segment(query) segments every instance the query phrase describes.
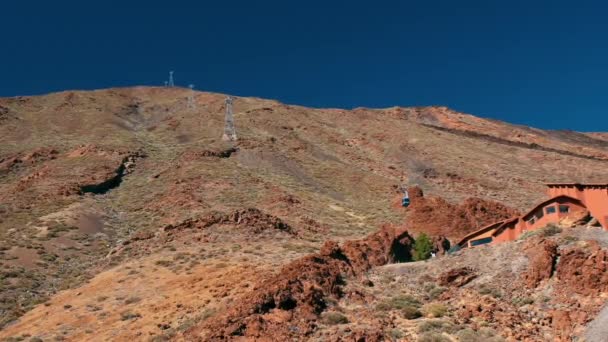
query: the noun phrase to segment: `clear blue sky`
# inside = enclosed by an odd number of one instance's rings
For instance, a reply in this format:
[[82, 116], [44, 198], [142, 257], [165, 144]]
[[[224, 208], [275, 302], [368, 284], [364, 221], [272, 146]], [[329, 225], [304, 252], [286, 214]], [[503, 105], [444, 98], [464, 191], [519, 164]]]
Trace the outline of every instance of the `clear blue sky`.
[[376, 107], [426, 105], [443, 105], [471, 114], [544, 128], [608, 132], [608, 5], [601, 1], [501, 1], [497, 0], [339, 1], [224, 1], [42, 1], [4, 1], [0, 15], [0, 73], [0, 96], [30, 95], [69, 89], [91, 89], [135, 85], [162, 85], [169, 70], [175, 70], [176, 83], [185, 86], [192, 82], [201, 90], [277, 99], [287, 103], [319, 107]]

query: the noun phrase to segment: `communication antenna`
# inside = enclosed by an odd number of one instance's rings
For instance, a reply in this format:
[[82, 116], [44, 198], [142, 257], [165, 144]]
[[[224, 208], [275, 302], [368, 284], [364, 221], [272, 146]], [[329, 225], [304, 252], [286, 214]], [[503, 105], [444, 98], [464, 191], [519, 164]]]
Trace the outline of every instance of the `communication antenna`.
[[189, 84], [188, 87], [190, 88], [190, 92], [187, 99], [188, 107], [188, 108], [193, 109], [195, 109], [194, 94], [194, 84]]
[[174, 71], [170, 71], [169, 73], [169, 77], [168, 86], [170, 87], [174, 87], [174, 79], [173, 77]]
[[237, 139], [234, 123], [233, 112], [233, 101], [232, 97], [228, 96], [225, 100], [226, 109], [225, 118], [225, 125], [224, 134], [222, 139], [226, 141], [236, 141]]

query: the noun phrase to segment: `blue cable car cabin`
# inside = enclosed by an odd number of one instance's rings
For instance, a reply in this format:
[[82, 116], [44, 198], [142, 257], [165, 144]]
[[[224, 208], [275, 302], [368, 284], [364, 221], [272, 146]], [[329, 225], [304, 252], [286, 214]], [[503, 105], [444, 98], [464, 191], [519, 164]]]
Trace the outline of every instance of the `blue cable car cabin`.
[[402, 199], [402, 206], [404, 207], [408, 207], [410, 204], [410, 200], [409, 195], [406, 189], [404, 192], [404, 197]]

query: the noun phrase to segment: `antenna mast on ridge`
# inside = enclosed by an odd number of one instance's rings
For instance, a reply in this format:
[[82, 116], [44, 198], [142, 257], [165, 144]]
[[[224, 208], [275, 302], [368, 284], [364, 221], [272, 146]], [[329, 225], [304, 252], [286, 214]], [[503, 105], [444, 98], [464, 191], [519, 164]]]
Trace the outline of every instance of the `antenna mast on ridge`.
[[226, 141], [236, 141], [237, 139], [234, 123], [233, 112], [233, 101], [232, 97], [228, 96], [225, 100], [226, 107], [225, 120], [225, 125], [224, 134], [222, 139]]

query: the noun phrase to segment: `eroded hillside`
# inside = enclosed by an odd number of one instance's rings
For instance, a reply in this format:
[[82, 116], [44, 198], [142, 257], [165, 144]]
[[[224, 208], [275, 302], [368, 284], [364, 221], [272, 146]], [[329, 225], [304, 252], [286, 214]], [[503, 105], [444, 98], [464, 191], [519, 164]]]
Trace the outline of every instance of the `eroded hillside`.
[[[187, 328], [229, 307], [251, 284], [271, 278], [279, 268], [306, 254], [319, 251], [325, 240], [345, 241], [360, 238], [386, 224], [406, 226], [411, 235], [441, 224], [435, 231], [454, 239], [477, 227], [467, 227], [478, 208], [500, 208], [505, 214], [525, 209], [544, 196], [543, 182], [603, 182], [608, 177], [608, 144], [600, 133], [550, 132], [477, 118], [441, 107], [373, 109], [312, 109], [255, 98], [236, 98], [234, 104], [238, 143], [222, 142], [224, 95], [195, 92], [195, 109], [188, 106], [189, 89], [140, 87], [83, 92], [65, 92], [43, 96], [0, 99], [0, 189], [1, 325], [13, 321], [38, 304], [35, 313], [59, 304], [66, 316], [85, 317], [86, 323], [67, 320], [48, 333], [78, 340], [90, 332], [127, 338], [163, 336], [170, 329]], [[439, 200], [444, 211], [428, 210], [429, 216], [440, 216], [453, 208], [463, 208], [462, 231], [445, 228], [446, 218], [425, 217], [426, 204], [407, 222], [408, 211], [400, 207], [399, 185], [420, 185], [431, 203]], [[29, 332], [23, 321], [14, 326], [7, 337]], [[84, 287], [47, 299], [59, 290]], [[30, 327], [40, 323], [37, 319], [29, 319]]]

